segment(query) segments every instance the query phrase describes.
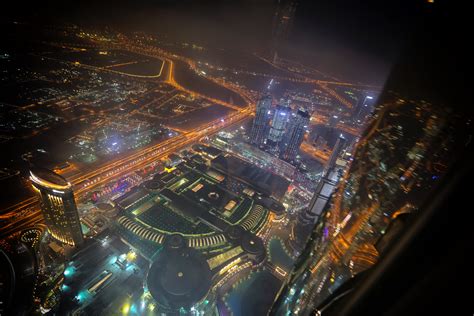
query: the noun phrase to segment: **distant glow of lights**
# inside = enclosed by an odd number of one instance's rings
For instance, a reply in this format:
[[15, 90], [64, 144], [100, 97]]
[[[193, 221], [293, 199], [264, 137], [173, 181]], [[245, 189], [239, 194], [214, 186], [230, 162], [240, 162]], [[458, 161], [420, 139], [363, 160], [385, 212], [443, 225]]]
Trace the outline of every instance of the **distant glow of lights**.
[[347, 223], [351, 217], [352, 215], [352, 213], [347, 214], [346, 216], [341, 223], [341, 228], [344, 228]]
[[132, 261], [136, 259], [137, 255], [133, 250], [131, 251], [127, 254], [127, 259], [128, 261]]
[[64, 272], [64, 276], [69, 277], [67, 276], [71, 276], [74, 272], [74, 268], [73, 267], [70, 267], [66, 268]]
[[122, 311], [122, 313], [125, 315], [129, 313], [130, 309], [130, 305], [131, 304], [127, 303], [123, 306]]
[[366, 96], [366, 98], [370, 100], [374, 98], [371, 96]]
[[83, 291], [82, 291], [78, 293], [75, 297], [76, 300], [80, 303], [81, 303], [85, 300], [86, 296], [86, 293]]
[[110, 264], [114, 264], [117, 260], [117, 256], [113, 256], [109, 261]]
[[327, 227], [325, 227], [323, 233], [325, 238], [328, 238], [329, 234], [329, 231]]

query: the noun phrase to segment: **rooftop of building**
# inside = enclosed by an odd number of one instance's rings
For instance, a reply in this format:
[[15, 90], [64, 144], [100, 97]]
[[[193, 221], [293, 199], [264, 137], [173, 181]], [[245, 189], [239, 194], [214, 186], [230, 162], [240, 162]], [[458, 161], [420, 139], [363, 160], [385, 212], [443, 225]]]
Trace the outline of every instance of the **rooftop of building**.
[[264, 170], [242, 160], [234, 156], [229, 155], [227, 156], [220, 155], [212, 160], [211, 166], [219, 171], [237, 178], [264, 194], [275, 197], [276, 199], [280, 199], [285, 193], [289, 185], [289, 181], [282, 177]]
[[205, 258], [197, 251], [191, 248], [181, 248], [175, 249], [169, 248], [165, 248], [157, 257], [150, 267], [146, 281], [148, 289], [155, 300], [164, 310], [178, 310], [181, 308], [189, 308], [205, 297], [211, 287], [212, 275], [208, 264]]
[[64, 189], [72, 187], [68, 181], [58, 174], [48, 169], [40, 167], [33, 167], [30, 171], [31, 177], [34, 182], [39, 185], [53, 188], [58, 187], [62, 187], [60, 188]]

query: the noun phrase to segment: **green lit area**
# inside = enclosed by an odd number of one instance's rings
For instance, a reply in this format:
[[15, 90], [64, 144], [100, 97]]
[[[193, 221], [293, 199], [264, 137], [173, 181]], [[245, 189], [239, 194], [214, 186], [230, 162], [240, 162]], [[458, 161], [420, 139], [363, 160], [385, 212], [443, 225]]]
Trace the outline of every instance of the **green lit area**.
[[196, 159], [189, 159], [156, 175], [150, 181], [138, 189], [124, 196], [118, 203], [124, 210], [122, 218], [118, 220], [117, 230], [124, 239], [144, 254], [147, 258], [151, 258], [160, 249], [165, 237], [174, 234], [179, 234], [185, 237], [190, 246], [201, 248], [210, 253], [214, 253], [228, 249], [230, 245], [225, 240], [222, 229], [216, 228], [220, 226], [239, 225], [254, 233], [262, 229], [268, 219], [269, 211], [261, 205], [257, 205], [254, 198], [242, 193], [247, 186], [239, 181], [215, 171], [203, 162]]

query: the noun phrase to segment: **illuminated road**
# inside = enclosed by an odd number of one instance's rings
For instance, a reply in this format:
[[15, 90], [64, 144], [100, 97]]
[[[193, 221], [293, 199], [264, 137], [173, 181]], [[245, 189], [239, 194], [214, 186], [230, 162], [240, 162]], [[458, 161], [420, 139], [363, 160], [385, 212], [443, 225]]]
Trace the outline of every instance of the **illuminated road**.
[[331, 153], [331, 151], [325, 151], [318, 149], [306, 142], [303, 142], [300, 147], [301, 150], [316, 160], [324, 164], [329, 160], [329, 157]]
[[[211, 135], [226, 127], [240, 122], [253, 115], [254, 107], [253, 101], [241, 90], [236, 90], [231, 86], [231, 90], [239, 94], [246, 101], [248, 106], [244, 108], [191, 91], [179, 85], [174, 78], [174, 60], [161, 56], [167, 53], [149, 48], [137, 48], [131, 45], [112, 48], [117, 49], [124, 49], [148, 56], [165, 60], [169, 65], [165, 82], [179, 90], [231, 108], [235, 111], [225, 117], [217, 119], [204, 125], [157, 144], [146, 147], [125, 157], [116, 159], [103, 165], [92, 171], [69, 177], [68, 180], [73, 184], [76, 200], [80, 202], [84, 198], [86, 193], [101, 185], [140, 169], [180, 149], [198, 141], [203, 137]], [[41, 222], [42, 216], [37, 204], [37, 197], [31, 197], [4, 210], [0, 216], [0, 220], [5, 220], [0, 230], [0, 239]], [[122, 75], [131, 76], [129, 74], [115, 71], [110, 69], [74, 63], [74, 65], [101, 71], [113, 72]], [[151, 78], [157, 78], [163, 75], [164, 61], [159, 74]], [[224, 82], [214, 81], [221, 86]], [[185, 61], [194, 65], [191, 60]]]
[[334, 81], [318, 80], [313, 79], [294, 71], [280, 66], [267, 59], [257, 55], [254, 56], [269, 64], [275, 68], [281, 70], [291, 73], [301, 80], [295, 79], [290, 79], [290, 81], [296, 81], [308, 83], [313, 83], [319, 86], [323, 90], [343, 105], [349, 108], [352, 108], [352, 103], [340, 95], [334, 90], [328, 86], [329, 84], [334, 85], [338, 85], [350, 87], [366, 87], [375, 88], [379, 89], [381, 87], [355, 84], [351, 83]]
[[[230, 103], [191, 91], [178, 84], [174, 77], [174, 59], [184, 62], [197, 72], [198, 70], [195, 62], [188, 58], [177, 56], [154, 47], [139, 46], [125, 39], [118, 44], [108, 44], [107, 49], [120, 49], [163, 60], [161, 68], [157, 75], [147, 76], [135, 75], [110, 69], [110, 68], [92, 66], [78, 63], [74, 63], [74, 65], [100, 71], [106, 71], [125, 76], [153, 79], [165, 76], [164, 81], [176, 89], [227, 107], [235, 111], [224, 118], [223, 122], [219, 119], [208, 123], [193, 130], [187, 131], [180, 135], [157, 144], [146, 147], [125, 157], [116, 159], [100, 166], [95, 170], [69, 177], [68, 180], [73, 184], [77, 200], [82, 201], [85, 197], [86, 193], [101, 185], [105, 184], [146, 166], [184, 147], [196, 142], [201, 138], [212, 134], [230, 125], [238, 123], [250, 117], [253, 113], [254, 101], [248, 92], [225, 81], [208, 76], [203, 77], [238, 94], [247, 102], [247, 107], [238, 107]], [[7, 236], [14, 232], [30, 227], [40, 222], [42, 217], [38, 207], [36, 197], [32, 197], [10, 207], [0, 216], [0, 220], [5, 220], [0, 230], [0, 238]], [[328, 159], [326, 154], [312, 152], [321, 159]], [[165, 61], [168, 65], [167, 72], [163, 75]], [[94, 43], [93, 48], [100, 47]]]
[[[101, 185], [119, 178], [136, 170], [141, 169], [150, 164], [180, 149], [196, 142], [203, 137], [211, 135], [228, 126], [239, 123], [248, 118], [253, 114], [252, 109], [248, 108], [237, 113], [233, 113], [224, 118], [213, 121], [185, 134], [167, 140], [159, 144], [147, 147], [122, 159], [118, 159], [86, 174], [70, 177], [68, 180], [73, 184], [76, 200], [80, 203], [85, 197], [86, 193]], [[13, 217], [15, 213], [27, 211], [25, 215], [4, 224], [1, 229], [0, 234], [0, 238], [6, 237], [16, 231], [22, 230], [42, 221], [42, 216], [40, 211], [37, 206], [37, 201], [36, 197], [32, 197], [14, 206], [10, 207], [10, 212], [2, 215], [2, 218]]]
[[[109, 43], [96, 42], [88, 45], [81, 44], [81, 46], [92, 49], [122, 50], [145, 56], [150, 57], [164, 61], [158, 75], [137, 75], [110, 69], [106, 67], [98, 67], [85, 64], [68, 62], [77, 66], [97, 71], [104, 71], [124, 76], [139, 78], [150, 79], [161, 78], [165, 62], [168, 63], [168, 72], [165, 81], [176, 89], [180, 91], [188, 93], [196, 97], [199, 97], [223, 106], [239, 111], [243, 107], [239, 107], [225, 101], [207, 96], [185, 88], [174, 80], [174, 70], [175, 64], [174, 59], [185, 63], [194, 71], [202, 77], [207, 79], [241, 96], [243, 100], [247, 103], [247, 106], [251, 106], [255, 101], [249, 92], [243, 89], [223, 80], [199, 73], [196, 62], [189, 58], [172, 54], [154, 46], [144, 46], [143, 44], [135, 43], [123, 36], [119, 43]], [[71, 48], [68, 44], [60, 43], [50, 43], [50, 45], [66, 48]]]

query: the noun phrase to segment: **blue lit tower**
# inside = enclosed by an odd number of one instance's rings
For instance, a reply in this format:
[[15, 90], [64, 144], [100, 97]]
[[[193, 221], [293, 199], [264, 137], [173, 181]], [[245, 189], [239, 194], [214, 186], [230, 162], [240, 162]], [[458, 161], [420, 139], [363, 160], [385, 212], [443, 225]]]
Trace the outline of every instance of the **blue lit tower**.
[[288, 124], [291, 113], [291, 109], [289, 105], [289, 101], [281, 99], [279, 104], [276, 108], [273, 117], [268, 137], [268, 144], [273, 147], [277, 147], [282, 140], [285, 133], [286, 128]]
[[37, 192], [40, 199], [42, 213], [49, 232], [54, 238], [62, 242], [71, 246], [76, 246], [82, 244], [84, 240], [74, 196], [72, 189], [72, 185], [59, 175], [50, 170], [42, 168], [33, 168], [30, 172], [30, 177], [33, 189]]
[[373, 109], [370, 105], [371, 101], [373, 101], [374, 97], [368, 95], [363, 98], [364, 99], [361, 98], [356, 107], [353, 113], [353, 116], [355, 120], [357, 120], [362, 121], [367, 114]]
[[298, 152], [298, 150], [303, 140], [304, 135], [308, 127], [309, 122], [310, 118], [310, 114], [306, 110], [301, 108], [296, 113], [292, 113], [291, 117], [289, 121], [287, 130], [280, 145], [280, 157], [285, 160], [290, 161], [294, 161]]
[[250, 134], [250, 139], [251, 143], [255, 145], [260, 146], [264, 144], [266, 140], [268, 132], [268, 128], [271, 116], [272, 98], [270, 95], [265, 95], [257, 102], [256, 109], [256, 115], [252, 127]]

